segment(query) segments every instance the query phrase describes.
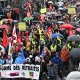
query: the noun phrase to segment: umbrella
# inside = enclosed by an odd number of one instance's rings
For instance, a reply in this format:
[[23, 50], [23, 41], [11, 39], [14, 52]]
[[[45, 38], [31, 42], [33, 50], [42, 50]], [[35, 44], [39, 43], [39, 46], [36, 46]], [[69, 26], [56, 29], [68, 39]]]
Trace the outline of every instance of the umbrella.
[[75, 27], [79, 27], [79, 26], [78, 22], [71, 22], [71, 26], [72, 25]]
[[55, 14], [56, 17], [61, 17], [63, 15], [56, 13], [58, 14]]
[[77, 28], [76, 31], [80, 32], [80, 28]]
[[59, 7], [58, 10], [63, 10], [63, 8], [61, 7]]
[[56, 12], [47, 12], [46, 15], [56, 15], [58, 13]]
[[76, 35], [72, 35], [68, 37], [67, 40], [68, 41], [80, 41], [80, 36]]
[[31, 17], [29, 18], [25, 17], [23, 20], [23, 21], [27, 21], [26, 22], [30, 20], [33, 20], [34, 18], [35, 17]]
[[64, 24], [64, 22], [63, 21], [59, 21], [56, 23], [60, 24]]
[[8, 26], [4, 24], [4, 26], [3, 24], [0, 28], [7, 28]]
[[80, 80], [80, 72], [78, 71], [73, 71], [71, 72], [67, 75], [67, 76], [66, 80]]
[[48, 1], [48, 4], [53, 4], [53, 2], [52, 1]]
[[48, 22], [51, 24], [52, 23], [57, 23], [57, 20], [49, 20]]
[[80, 2], [78, 2], [77, 1], [76, 6], [80, 6]]
[[62, 34], [54, 33], [53, 35], [52, 33], [52, 38], [56, 39], [59, 35], [59, 37], [63, 37], [63, 35]]
[[57, 2], [56, 5], [61, 6], [65, 5], [64, 4], [63, 2]]
[[[71, 56], [75, 57], [80, 57], [80, 48], [72, 48], [72, 50], [70, 52], [70, 58]], [[77, 56], [77, 55], [78, 55], [79, 56]]]
[[63, 21], [59, 21], [56, 23], [60, 24], [64, 24], [64, 22]]
[[14, 23], [17, 23], [18, 21], [19, 20], [14, 20]]
[[64, 24], [60, 26], [60, 28], [71, 29], [75, 28], [70, 24]]
[[8, 12], [12, 10], [12, 8], [4, 8], [4, 12]]
[[3, 17], [5, 15], [3, 14], [1, 15], [0, 16], [1, 17]]
[[57, 32], [56, 34], [55, 32], [53, 35], [52, 33], [52, 38], [56, 39], [58, 36]]
[[41, 15], [37, 12], [34, 12], [33, 15], [34, 16], [36, 16]]
[[68, 9], [66, 8], [59, 7], [58, 10], [65, 11]]
[[70, 56], [69, 54], [70, 59], [75, 63], [73, 64], [80, 62], [80, 48], [72, 48], [71, 52], [70, 50]]

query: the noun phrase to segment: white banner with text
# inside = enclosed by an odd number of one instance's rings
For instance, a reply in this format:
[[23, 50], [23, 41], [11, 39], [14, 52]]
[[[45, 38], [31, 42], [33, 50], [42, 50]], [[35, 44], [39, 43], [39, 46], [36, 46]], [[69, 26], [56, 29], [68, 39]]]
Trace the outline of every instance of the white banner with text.
[[0, 77], [3, 78], [26, 78], [35, 79], [39, 79], [40, 71], [40, 65], [34, 65], [30, 64], [32, 65], [26, 64], [10, 64], [12, 65], [7, 64], [5, 65], [0, 65]]

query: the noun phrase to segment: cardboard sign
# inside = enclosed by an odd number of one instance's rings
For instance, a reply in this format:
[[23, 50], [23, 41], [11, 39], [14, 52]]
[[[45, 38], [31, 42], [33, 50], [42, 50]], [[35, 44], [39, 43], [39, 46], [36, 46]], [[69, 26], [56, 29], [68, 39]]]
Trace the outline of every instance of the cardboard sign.
[[70, 7], [69, 9], [68, 7], [68, 14], [76, 14], [76, 9], [74, 7]]
[[19, 30], [22, 31], [26, 31], [26, 23], [24, 22], [19, 22], [18, 25]]

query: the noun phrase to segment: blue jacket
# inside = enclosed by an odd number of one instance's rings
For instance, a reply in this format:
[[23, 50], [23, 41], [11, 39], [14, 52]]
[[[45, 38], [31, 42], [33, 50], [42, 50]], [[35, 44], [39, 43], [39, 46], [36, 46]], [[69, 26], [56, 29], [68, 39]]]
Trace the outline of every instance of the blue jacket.
[[58, 68], [60, 68], [61, 70], [62, 66], [62, 62], [60, 57], [53, 57], [51, 60], [53, 63], [58, 64]]
[[15, 60], [15, 64], [21, 64], [25, 62], [26, 61], [24, 57], [23, 59], [22, 56], [18, 56]]
[[59, 57], [54, 57], [50, 60], [53, 62], [57, 64], [61, 63], [61, 58]]
[[5, 60], [0, 59], [0, 64], [4, 64], [5, 62]]

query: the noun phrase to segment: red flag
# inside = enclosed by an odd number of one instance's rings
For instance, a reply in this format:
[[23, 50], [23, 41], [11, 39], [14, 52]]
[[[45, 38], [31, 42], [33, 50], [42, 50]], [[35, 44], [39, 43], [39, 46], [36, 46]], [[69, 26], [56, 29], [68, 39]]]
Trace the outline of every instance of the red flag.
[[49, 7], [50, 12], [51, 11], [52, 11], [53, 8], [51, 4]]
[[69, 36], [74, 35], [74, 30], [70, 30], [69, 32]]
[[51, 35], [52, 33], [52, 29], [53, 28], [49, 27], [48, 26], [47, 33]]
[[52, 33], [52, 28], [50, 27], [48, 27], [47, 32], [48, 37], [51, 37]]
[[7, 47], [8, 43], [8, 37], [4, 29], [3, 36], [3, 46], [6, 47]]
[[29, 42], [29, 38], [30, 37], [26, 36], [26, 42]]
[[27, 18], [30, 18], [31, 16], [31, 14], [29, 10], [27, 12]]
[[17, 43], [21, 42], [21, 38], [20, 33], [19, 31], [17, 38]]

